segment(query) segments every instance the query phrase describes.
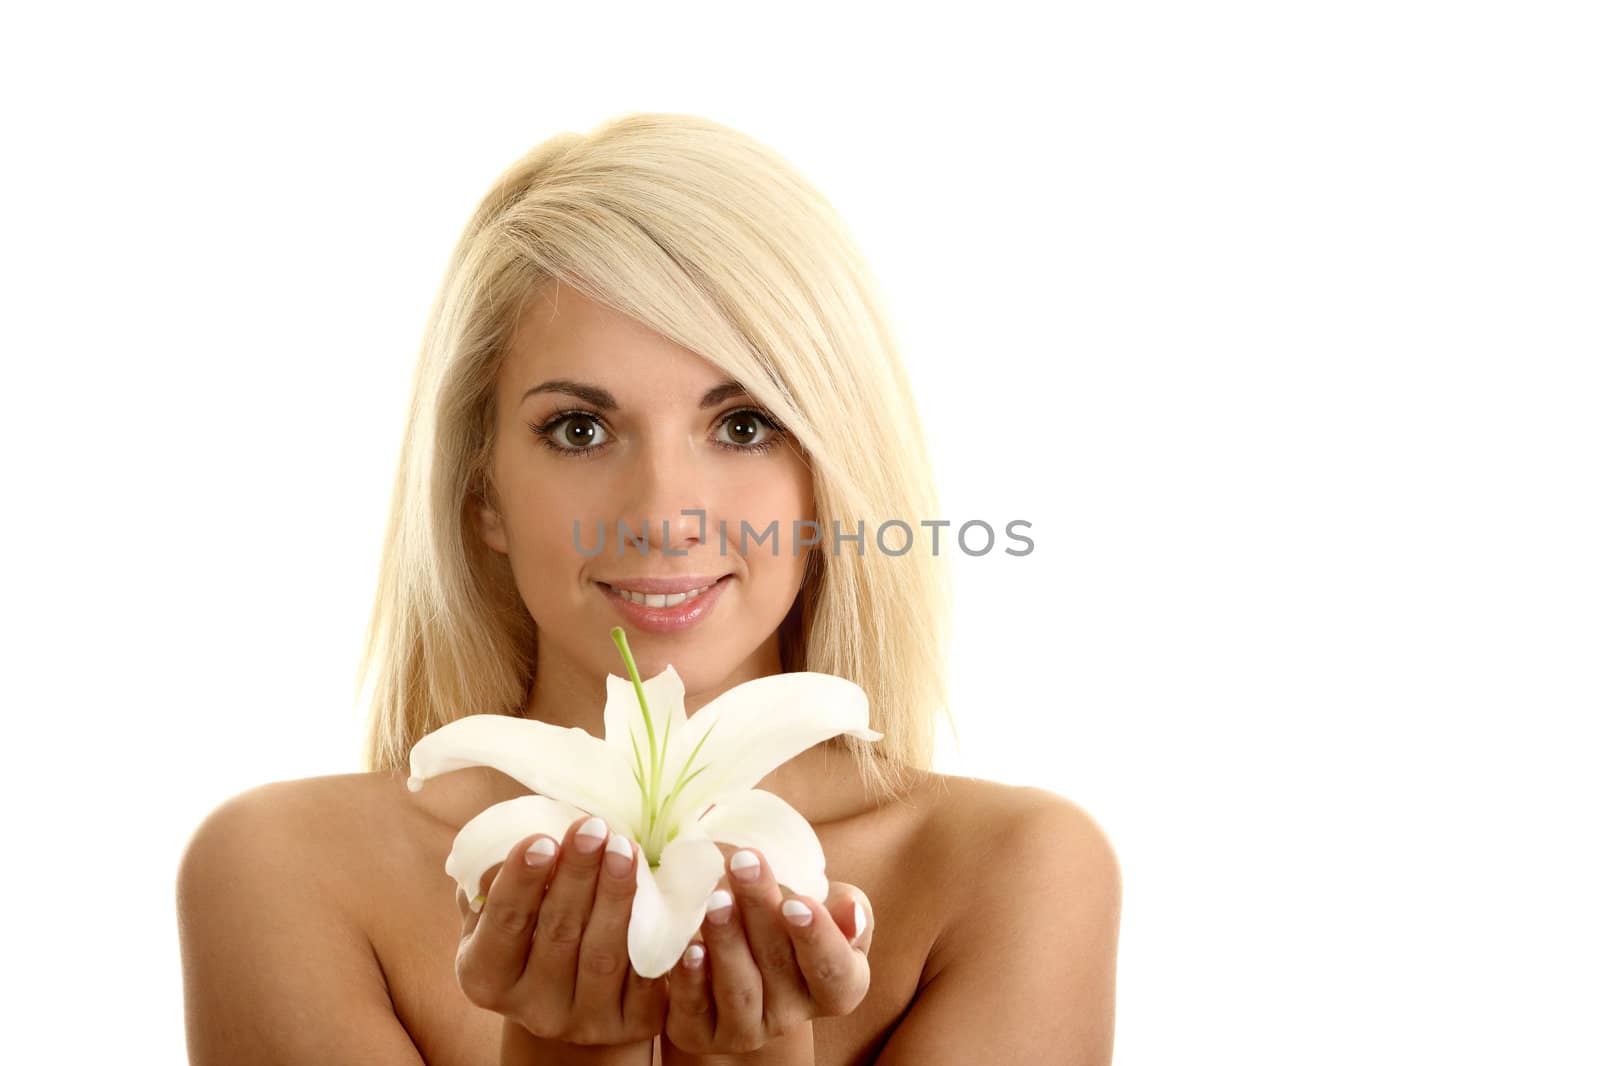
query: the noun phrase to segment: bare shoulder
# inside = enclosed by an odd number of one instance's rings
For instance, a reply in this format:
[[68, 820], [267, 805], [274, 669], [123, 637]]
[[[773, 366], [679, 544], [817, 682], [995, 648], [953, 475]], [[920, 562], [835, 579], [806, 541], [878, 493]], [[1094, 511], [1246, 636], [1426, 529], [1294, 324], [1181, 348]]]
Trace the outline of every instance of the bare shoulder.
[[193, 832], [184, 852], [182, 868], [190, 871], [198, 861], [246, 859], [233, 853], [244, 840], [277, 871], [292, 875], [303, 891], [315, 891], [325, 910], [341, 913], [355, 928], [365, 930], [372, 918], [372, 886], [413, 876], [428, 829], [457, 828], [473, 812], [482, 781], [466, 773], [444, 775], [435, 787], [411, 794], [402, 772], [371, 772], [320, 776], [266, 783], [231, 796], [210, 812]]
[[352, 833], [373, 830], [379, 792], [393, 787], [390, 774], [341, 774], [271, 782], [250, 788], [226, 799], [203, 818], [185, 847], [183, 866], [188, 868], [199, 858], [217, 858], [232, 852], [238, 841], [248, 840], [278, 868], [292, 870], [309, 885], [336, 898], [344, 898], [347, 881], [337, 859], [344, 854]]
[[884, 1066], [992, 1060], [1039, 1062], [1109, 1063], [1111, 1055], [1122, 885], [1120, 863], [1106, 831], [1082, 806], [1049, 790], [935, 774], [918, 792], [927, 796], [919, 828], [922, 869], [933, 871], [942, 912], [915, 998], [877, 1060]]
[[1044, 920], [1064, 936], [1098, 938], [1100, 950], [1114, 952], [1120, 920], [1122, 885], [1121, 863], [1107, 832], [1083, 806], [1049, 790], [966, 777], [930, 774], [918, 792], [926, 797], [918, 847], [937, 858], [951, 887], [952, 906], [929, 956], [925, 980], [953, 961], [963, 961], [974, 952], [994, 953], [997, 932], [1009, 930], [1019, 938], [1030, 936], [1029, 925]]
[[352, 814], [352, 804], [366, 789], [365, 775], [337, 775], [271, 782], [258, 785], [227, 798], [207, 814], [192, 833], [183, 854], [183, 867], [231, 851], [236, 841], [253, 840], [256, 847], [268, 849], [275, 865], [293, 865], [304, 874], [315, 875], [317, 853], [322, 846], [335, 843], [343, 820]]
[[915, 792], [927, 815], [922, 821], [922, 845], [948, 855], [968, 857], [960, 862], [965, 875], [1018, 866], [1120, 880], [1120, 865], [1108, 834], [1089, 812], [1073, 801], [1043, 788], [1011, 785], [982, 779], [929, 773]]
[[417, 1050], [393, 1012], [381, 966], [361, 923], [355, 919], [349, 865], [331, 861], [371, 806], [362, 800], [378, 785], [371, 775], [341, 775], [264, 784], [228, 798], [205, 816], [187, 842], [177, 872], [176, 896], [190, 1061], [245, 1063], [309, 1059], [421, 1063]]

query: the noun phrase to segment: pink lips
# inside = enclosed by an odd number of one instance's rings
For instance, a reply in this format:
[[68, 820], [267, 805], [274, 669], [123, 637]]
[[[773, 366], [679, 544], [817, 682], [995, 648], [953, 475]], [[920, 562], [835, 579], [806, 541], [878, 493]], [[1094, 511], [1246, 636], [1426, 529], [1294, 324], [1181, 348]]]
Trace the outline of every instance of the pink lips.
[[[706, 591], [693, 598], [671, 607], [653, 607], [636, 603], [621, 596], [609, 586], [601, 585], [607, 600], [618, 613], [641, 630], [658, 633], [676, 633], [690, 629], [707, 616], [731, 579], [730, 574], [714, 581]], [[653, 590], [629, 586], [633, 591], [648, 592]], [[641, 580], [637, 584], [647, 584]]]

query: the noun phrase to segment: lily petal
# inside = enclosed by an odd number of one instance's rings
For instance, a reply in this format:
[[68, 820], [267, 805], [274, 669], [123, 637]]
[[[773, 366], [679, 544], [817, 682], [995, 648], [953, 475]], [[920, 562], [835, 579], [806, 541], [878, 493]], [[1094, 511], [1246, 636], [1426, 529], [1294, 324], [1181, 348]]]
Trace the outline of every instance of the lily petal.
[[633, 968], [641, 977], [652, 978], [665, 974], [677, 962], [703, 920], [708, 899], [725, 869], [722, 852], [711, 839], [687, 825], [682, 833], [663, 849], [659, 866], [653, 871], [647, 862], [637, 861], [636, 890], [628, 928], [628, 951]]
[[[631, 766], [635, 742], [642, 759], [649, 763], [649, 741], [631, 678], [607, 674], [607, 700], [604, 710], [605, 742], [617, 747], [626, 762]], [[672, 750], [678, 750], [687, 724], [683, 682], [673, 667], [669, 664], [662, 672], [651, 678], [641, 680], [658, 745], [668, 741], [667, 731], [670, 723], [670, 747], [665, 767], [670, 780], [677, 773], [671, 758]]]
[[497, 714], [473, 714], [453, 721], [419, 739], [410, 752], [409, 790], [418, 792], [427, 778], [474, 765], [487, 765], [508, 774], [532, 791], [572, 805], [603, 818], [614, 827], [624, 827], [637, 838], [639, 814], [638, 792], [626, 761], [616, 749], [578, 727], [557, 727], [545, 722]]
[[688, 751], [706, 739], [693, 765], [706, 768], [685, 786], [673, 808], [687, 818], [694, 818], [722, 797], [751, 788], [775, 768], [816, 744], [843, 733], [875, 741], [883, 736], [868, 727], [868, 701], [863, 689], [846, 679], [821, 672], [801, 671], [769, 675], [736, 685], [699, 709], [689, 721], [683, 738]]
[[699, 828], [714, 841], [760, 850], [776, 880], [798, 894], [808, 896], [820, 902], [826, 898], [828, 889], [823, 849], [810, 823], [783, 799], [768, 791], [754, 789], [722, 799], [698, 821]]
[[540, 795], [518, 797], [491, 805], [468, 821], [457, 834], [444, 868], [471, 901], [480, 893], [483, 874], [491, 867], [504, 861], [512, 846], [522, 839], [537, 833], [547, 834], [560, 842], [570, 824], [585, 813], [569, 804]]

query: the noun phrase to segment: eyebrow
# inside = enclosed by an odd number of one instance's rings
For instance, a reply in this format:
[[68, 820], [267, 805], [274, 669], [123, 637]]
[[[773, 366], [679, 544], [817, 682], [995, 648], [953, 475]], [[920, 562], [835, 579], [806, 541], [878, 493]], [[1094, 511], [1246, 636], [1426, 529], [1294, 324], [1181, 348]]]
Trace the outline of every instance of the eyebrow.
[[[584, 400], [603, 410], [615, 410], [619, 405], [613, 394], [602, 387], [572, 380], [559, 378], [549, 380], [528, 389], [523, 395], [519, 403], [535, 394], [548, 392], [568, 394]], [[731, 397], [748, 394], [746, 389], [739, 383], [730, 379], [726, 379], [705, 393], [698, 404], [701, 409], [713, 407]]]

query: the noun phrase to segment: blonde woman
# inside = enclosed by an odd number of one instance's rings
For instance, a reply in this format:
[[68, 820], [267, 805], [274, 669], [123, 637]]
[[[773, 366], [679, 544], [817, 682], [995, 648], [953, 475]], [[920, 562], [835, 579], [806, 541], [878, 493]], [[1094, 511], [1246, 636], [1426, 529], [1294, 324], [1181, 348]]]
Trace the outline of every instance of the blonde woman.
[[[1118, 862], [1104, 834], [1082, 808], [1047, 791], [930, 773], [935, 716], [943, 712], [949, 552], [880, 550], [873, 530], [938, 516], [924, 437], [872, 276], [830, 204], [774, 151], [714, 121], [674, 114], [636, 114], [540, 144], [495, 182], [460, 239], [429, 321], [416, 372], [363, 669], [373, 699], [363, 773], [268, 784], [227, 801], [196, 830], [180, 869], [179, 902], [190, 1055], [194, 1064], [300, 1063], [485, 1064], [735, 1062], [837, 1064], [1103, 1063], [1110, 1060], [1121, 886]], [[815, 827], [833, 883], [801, 927], [785, 922], [784, 895], [758, 851], [731, 855], [718, 900], [681, 963], [651, 981], [629, 968], [625, 937], [636, 857], [598, 818], [575, 821], [563, 836], [523, 839], [484, 879], [481, 911], [441, 871], [456, 832], [479, 811], [528, 790], [492, 767], [465, 768], [408, 791], [408, 752], [422, 736], [472, 712], [518, 716], [601, 734], [607, 674], [622, 673], [608, 630], [621, 625], [647, 678], [671, 663], [683, 682], [689, 714], [739, 683], [785, 671], [818, 671], [849, 679], [865, 690], [878, 743], [844, 735], [806, 750], [762, 781]], [[820, 544], [740, 542], [736, 531], [773, 524], [824, 531]], [[622, 527], [657, 531], [644, 550], [595, 541]]]

